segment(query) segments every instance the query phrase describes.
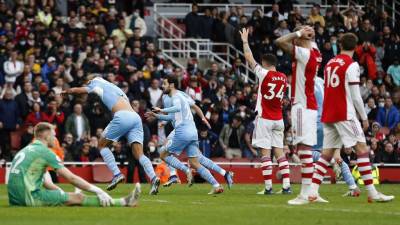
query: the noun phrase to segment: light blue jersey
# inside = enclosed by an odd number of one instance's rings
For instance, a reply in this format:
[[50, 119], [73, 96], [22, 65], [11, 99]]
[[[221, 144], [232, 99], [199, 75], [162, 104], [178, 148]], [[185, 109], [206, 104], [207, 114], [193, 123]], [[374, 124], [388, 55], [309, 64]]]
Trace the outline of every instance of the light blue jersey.
[[96, 77], [90, 81], [87, 87], [88, 94], [89, 93], [94, 93], [98, 95], [109, 110], [111, 111], [114, 105], [116, 104], [120, 97], [124, 98], [128, 103], [130, 101], [129, 100], [126, 95], [120, 88], [113, 84], [107, 81], [102, 78]]
[[164, 109], [162, 111], [169, 114], [167, 115], [159, 115], [158, 119], [172, 122], [175, 129], [168, 137], [168, 142], [165, 150], [175, 154], [180, 154], [184, 148], [187, 152], [188, 157], [194, 157], [198, 155], [198, 138], [197, 129], [193, 117], [191, 110], [191, 106], [196, 103], [185, 93], [178, 90], [172, 97], [164, 95], [163, 98]]
[[[136, 142], [142, 144], [143, 142], [143, 129], [141, 119], [139, 115], [136, 112], [127, 110], [122, 110], [115, 113], [112, 120], [104, 130], [103, 135], [107, 140], [118, 141], [124, 135], [127, 139], [129, 144]], [[113, 107], [121, 97], [129, 103], [129, 101], [125, 93], [119, 88], [115, 85], [107, 81], [102, 78], [96, 77], [90, 81], [87, 87], [88, 93], [94, 93], [98, 95], [109, 110], [111, 111]]]
[[313, 149], [317, 151], [321, 151], [323, 146], [323, 126], [321, 122], [322, 110], [323, 106], [324, 90], [324, 81], [322, 78], [316, 77], [315, 82], [315, 95], [318, 106], [317, 128], [317, 145], [315, 145]]

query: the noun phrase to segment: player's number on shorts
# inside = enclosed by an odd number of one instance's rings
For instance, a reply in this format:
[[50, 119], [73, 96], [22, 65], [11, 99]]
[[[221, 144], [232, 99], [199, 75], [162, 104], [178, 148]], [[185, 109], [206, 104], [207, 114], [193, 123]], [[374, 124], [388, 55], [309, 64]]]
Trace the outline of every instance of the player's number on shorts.
[[283, 86], [282, 84], [278, 92], [276, 94], [274, 90], [275, 90], [276, 84], [272, 83], [268, 83], [267, 86], [269, 87], [268, 94], [264, 94], [264, 96], [263, 97], [268, 100], [270, 100], [274, 98], [275, 97], [280, 98], [278, 99], [282, 100], [284, 96], [283, 90], [284, 88], [284, 84]]
[[340, 81], [339, 77], [336, 73], [336, 72], [339, 67], [337, 67], [339, 66], [335, 67], [334, 66], [333, 71], [331, 67], [327, 67], [326, 70], [326, 75], [327, 87], [331, 87], [334, 88], [339, 86]]
[[10, 173], [19, 174], [20, 171], [17, 168], [22, 162], [25, 158], [25, 153], [21, 152], [19, 153], [15, 156], [15, 162], [10, 169]]

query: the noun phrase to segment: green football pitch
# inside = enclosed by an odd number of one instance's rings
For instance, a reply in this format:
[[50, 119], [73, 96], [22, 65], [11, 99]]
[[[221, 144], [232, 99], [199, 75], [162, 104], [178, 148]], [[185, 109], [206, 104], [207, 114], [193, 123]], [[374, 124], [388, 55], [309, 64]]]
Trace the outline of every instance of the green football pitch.
[[[159, 225], [163, 224], [206, 225], [224, 224], [228, 225], [257, 224], [282, 224], [295, 225], [299, 224], [310, 225], [316, 224], [321, 225], [327, 224], [346, 225], [383, 225], [388, 224], [393, 225], [400, 224], [400, 185], [379, 185], [379, 190], [385, 193], [394, 195], [398, 198], [389, 203], [367, 203], [365, 190], [359, 198], [341, 197], [346, 190], [345, 185], [322, 185], [321, 190], [321, 195], [331, 202], [326, 204], [311, 204], [304, 206], [290, 206], [285, 203], [296, 195], [282, 195], [262, 196], [254, 194], [262, 189], [263, 185], [235, 185], [232, 190], [226, 190], [222, 195], [212, 196], [206, 194], [210, 189], [210, 185], [197, 184], [190, 188], [185, 185], [178, 185], [167, 188], [161, 188], [158, 196], [148, 196], [149, 185], [143, 185], [141, 200], [139, 206], [135, 208], [95, 208], [73, 207], [57, 207], [53, 208], [45, 207], [36, 208], [16, 207], [8, 207], [6, 185], [0, 185], [0, 225], [7, 225], [11, 224], [20, 225], [79, 225], [83, 224], [92, 225], [117, 225], [134, 224], [141, 225], [150, 224]], [[129, 193], [133, 185], [124, 184], [120, 186], [110, 194], [114, 197], [120, 197]], [[70, 185], [61, 185], [67, 191], [73, 190]], [[294, 186], [294, 192], [298, 194], [299, 186]], [[279, 190], [279, 186], [275, 186], [275, 190]]]

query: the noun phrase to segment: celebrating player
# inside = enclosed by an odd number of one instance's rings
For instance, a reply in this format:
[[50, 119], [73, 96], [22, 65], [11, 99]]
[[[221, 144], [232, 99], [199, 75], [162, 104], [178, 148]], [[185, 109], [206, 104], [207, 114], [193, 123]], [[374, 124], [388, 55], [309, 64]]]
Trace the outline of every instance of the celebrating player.
[[[64, 205], [71, 206], [75, 205], [90, 206], [137, 206], [140, 190], [140, 186], [137, 184], [134, 191], [127, 197], [118, 199], [113, 199], [105, 192], [101, 189], [87, 182], [81, 178], [75, 175], [66, 168], [65, 168], [60, 160], [49, 148], [53, 146], [55, 137], [54, 126], [45, 122], [41, 122], [36, 125], [34, 129], [34, 136], [35, 140], [30, 144], [18, 152], [11, 164], [9, 179], [7, 184], [9, 200], [10, 205], [17, 206], [51, 206]], [[98, 197], [90, 196], [86, 196], [80, 193], [66, 193], [52, 183], [50, 177], [45, 177], [47, 166], [55, 169], [59, 175], [63, 177], [73, 185], [83, 190], [96, 194]]]
[[[324, 80], [316, 76], [315, 87], [315, 94], [318, 105], [318, 109], [317, 132], [317, 144], [313, 148], [313, 161], [316, 163], [320, 157], [323, 144], [324, 133], [323, 132], [323, 125], [321, 121], [322, 111], [323, 106], [324, 88]], [[350, 190], [343, 195], [344, 196], [358, 197], [361, 192], [355, 181], [353, 176], [348, 165], [344, 163], [340, 155], [340, 149], [335, 150], [335, 165], [334, 170], [338, 170], [342, 175], [344, 180], [348, 186], [349, 189]], [[339, 169], [335, 169], [337, 164]]]
[[[204, 156], [199, 149], [199, 153], [198, 157], [199, 163], [208, 169], [214, 171], [218, 173], [226, 179], [229, 190], [233, 184], [233, 173], [225, 170], [219, 166], [211, 160]], [[178, 179], [176, 173], [176, 169], [180, 169], [188, 175], [189, 168], [182, 163], [175, 157], [173, 155], [169, 155], [167, 160], [175, 162], [167, 165], [170, 167], [171, 175], [168, 181], [164, 186], [169, 186], [174, 183], [177, 183]], [[193, 101], [187, 94], [181, 91], [177, 90], [177, 94], [178, 93], [185, 97], [188, 103], [191, 107], [201, 119], [204, 124], [210, 129], [211, 127], [204, 115], [202, 111]], [[172, 98], [168, 95], [164, 94], [162, 98], [163, 100], [163, 104], [164, 108], [171, 107], [172, 105]], [[172, 140], [176, 131], [172, 131], [167, 138], [167, 142]], [[192, 175], [191, 177], [191, 173], [188, 178], [189, 183], [191, 183]], [[172, 120], [172, 125], [175, 126], [174, 120]], [[170, 112], [170, 117], [166, 117], [171, 119], [172, 114]], [[165, 148], [160, 149], [165, 151]], [[162, 119], [163, 117], [158, 118]]]
[[289, 164], [283, 151], [284, 125], [282, 113], [282, 100], [286, 91], [287, 85], [287, 77], [282, 73], [276, 71], [277, 58], [273, 55], [269, 54], [262, 56], [262, 67], [254, 59], [248, 43], [248, 38], [249, 30], [244, 27], [240, 33], [243, 43], [243, 48], [246, 60], [257, 76], [259, 81], [258, 95], [256, 109], [258, 114], [256, 119], [255, 128], [253, 134], [252, 145], [261, 149], [262, 171], [265, 183], [265, 189], [257, 194], [272, 195], [272, 171], [271, 150], [273, 150], [278, 163], [283, 180], [282, 194], [291, 194], [289, 171]]
[[[153, 112], [147, 112], [146, 117], [153, 116], [159, 119], [173, 121], [175, 129], [172, 138], [162, 148], [160, 154], [161, 158], [170, 165], [176, 168], [181, 164], [183, 165], [179, 160], [174, 157], [171, 157], [171, 154], [175, 154], [179, 155], [184, 149], [189, 158], [189, 162], [192, 168], [196, 169], [201, 176], [213, 186], [213, 188], [209, 194], [218, 194], [223, 192], [223, 188], [206, 168], [199, 163], [199, 150], [197, 129], [196, 128], [191, 111], [191, 105], [195, 105], [193, 99], [189, 105], [188, 98], [181, 94], [176, 88], [178, 85], [178, 79], [171, 77], [166, 78], [168, 79], [164, 79], [162, 87], [165, 94], [168, 94], [171, 98], [172, 106], [167, 108], [161, 109], [157, 107], [153, 107]], [[185, 171], [191, 183], [191, 174], [189, 170]], [[177, 169], [186, 170], [182, 167]]]
[[109, 147], [112, 143], [117, 141], [123, 136], [125, 136], [132, 148], [132, 152], [134, 156], [140, 163], [143, 167], [147, 175], [151, 180], [152, 185], [150, 190], [150, 194], [157, 194], [160, 183], [160, 179], [156, 175], [151, 162], [143, 153], [143, 129], [140, 116], [133, 110], [125, 93], [115, 85], [99, 77], [88, 76], [87, 81], [88, 82], [87, 87], [81, 87], [71, 88], [65, 91], [66, 94], [75, 94], [94, 93], [98, 95], [106, 106], [114, 115], [112, 120], [105, 129], [99, 143], [100, 152], [109, 169], [111, 170], [114, 176], [112, 182], [107, 188], [107, 190], [111, 190], [115, 188], [118, 183], [122, 182], [125, 178], [117, 166], [115, 159]]
[[357, 164], [366, 188], [368, 192], [368, 202], [385, 202], [393, 200], [395, 196], [387, 196], [377, 191], [373, 183], [369, 154], [363, 130], [360, 123], [357, 118], [356, 110], [360, 116], [365, 130], [369, 127], [367, 115], [365, 111], [359, 88], [360, 76], [360, 69], [358, 63], [353, 61], [352, 59], [358, 39], [353, 33], [345, 33], [340, 40], [341, 53], [329, 61], [325, 67], [324, 72], [325, 83], [324, 87], [325, 91], [322, 116], [321, 120], [324, 124], [324, 135], [323, 152], [315, 167], [309, 198], [311, 202], [324, 200], [319, 195], [318, 190], [324, 175], [334, 154], [335, 149], [341, 148], [343, 144], [346, 148], [355, 146], [357, 157]]
[[277, 39], [275, 43], [279, 47], [284, 51], [292, 56], [293, 60], [292, 69], [293, 82], [291, 86], [292, 108], [291, 113], [292, 123], [292, 127], [294, 134], [293, 144], [296, 145], [302, 166], [301, 170], [302, 176], [302, 182], [300, 194], [294, 199], [287, 202], [290, 204], [308, 203], [307, 194], [310, 188], [313, 171], [312, 146], [317, 145], [317, 104], [314, 92], [314, 79], [317, 74], [319, 65], [322, 60], [321, 55], [315, 44], [312, 40], [315, 35], [314, 28], [307, 26], [296, 27], [295, 32], [283, 36]]

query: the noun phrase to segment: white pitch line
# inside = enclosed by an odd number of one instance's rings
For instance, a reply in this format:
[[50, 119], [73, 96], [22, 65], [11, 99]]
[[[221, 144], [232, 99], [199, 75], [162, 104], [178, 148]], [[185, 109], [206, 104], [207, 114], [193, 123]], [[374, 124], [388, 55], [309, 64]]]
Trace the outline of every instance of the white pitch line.
[[151, 202], [166, 203], [171, 203], [169, 201], [165, 200], [158, 199], [154, 200], [150, 199], [144, 199], [140, 201]]
[[[284, 205], [269, 205], [259, 204], [255, 206], [261, 207], [274, 208], [278, 208], [293, 209], [298, 208], [304, 210], [320, 211], [335, 212], [354, 213], [368, 213], [379, 214], [396, 216], [400, 216], [400, 212], [388, 212], [378, 211], [372, 210], [374, 211], [364, 210], [357, 210], [345, 208], [334, 208], [318, 207], [320, 208], [312, 207], [290, 206]], [[320, 204], [321, 205], [324, 203]]]

